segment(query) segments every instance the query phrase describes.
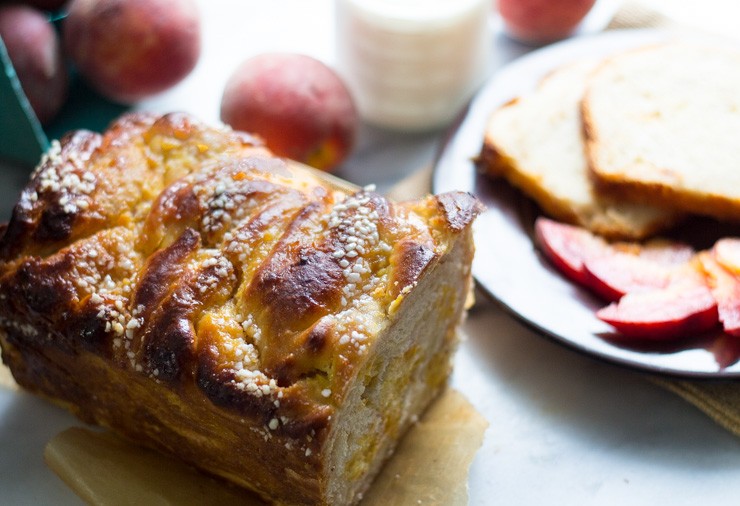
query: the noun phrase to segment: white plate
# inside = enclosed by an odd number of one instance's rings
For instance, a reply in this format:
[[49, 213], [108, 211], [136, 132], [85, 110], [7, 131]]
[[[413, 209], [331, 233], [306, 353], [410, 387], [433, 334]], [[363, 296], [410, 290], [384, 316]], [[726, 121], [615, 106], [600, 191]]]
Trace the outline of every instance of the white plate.
[[476, 173], [473, 159], [480, 153], [486, 122], [492, 111], [512, 98], [531, 91], [544, 75], [562, 64], [585, 58], [601, 57], [624, 49], [666, 40], [676, 35], [670, 32], [655, 30], [624, 30], [571, 39], [533, 52], [517, 60], [494, 75], [474, 98], [457, 128], [453, 130], [437, 161], [433, 184], [434, 191], [465, 190], [477, 195], [488, 208], [476, 223], [476, 256], [473, 271], [478, 284], [512, 313], [544, 335], [581, 352], [621, 365], [660, 374], [696, 378], [721, 378], [740, 377], [740, 342], [720, 333], [670, 343], [634, 344], [604, 338], [605, 334], [613, 333], [613, 329], [596, 318], [594, 312], [605, 303], [560, 276], [535, 250], [531, 236], [533, 222], [539, 211], [532, 202], [503, 182], [494, 182]]

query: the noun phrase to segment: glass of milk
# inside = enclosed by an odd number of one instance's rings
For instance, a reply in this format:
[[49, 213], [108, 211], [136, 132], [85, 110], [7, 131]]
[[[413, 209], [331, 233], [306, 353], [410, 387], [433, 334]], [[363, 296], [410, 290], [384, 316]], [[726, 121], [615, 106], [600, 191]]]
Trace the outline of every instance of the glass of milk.
[[490, 23], [492, 0], [336, 0], [337, 68], [352, 92], [362, 119], [372, 124], [401, 131], [424, 131], [438, 129], [449, 124], [471, 97], [485, 76], [491, 46]]

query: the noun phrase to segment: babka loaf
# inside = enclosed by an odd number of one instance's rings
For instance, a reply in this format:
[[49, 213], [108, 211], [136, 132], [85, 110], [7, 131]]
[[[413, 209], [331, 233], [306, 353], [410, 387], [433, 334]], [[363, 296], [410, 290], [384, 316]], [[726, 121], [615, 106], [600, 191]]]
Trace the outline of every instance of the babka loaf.
[[369, 189], [346, 193], [299, 165], [274, 157], [256, 138], [221, 127], [209, 127], [184, 114], [157, 115], [134, 113], [121, 117], [103, 134], [77, 130], [54, 143], [33, 174], [0, 236], [0, 341], [3, 359], [20, 385], [71, 410], [84, 421], [108, 427], [137, 443], [169, 453], [211, 474], [226, 478], [277, 504], [356, 504], [403, 434], [446, 383], [471, 282], [472, 223], [481, 205], [467, 193], [449, 193], [396, 204]]

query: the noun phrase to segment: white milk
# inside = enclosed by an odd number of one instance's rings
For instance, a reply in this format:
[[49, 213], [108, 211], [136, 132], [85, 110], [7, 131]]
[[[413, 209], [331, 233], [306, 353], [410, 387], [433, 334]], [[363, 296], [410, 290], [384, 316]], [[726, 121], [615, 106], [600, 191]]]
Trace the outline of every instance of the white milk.
[[380, 126], [407, 131], [430, 130], [444, 126], [451, 122], [480, 84], [485, 72], [491, 45], [489, 18], [492, 10], [492, 0], [336, 0], [337, 38], [337, 67], [351, 89], [363, 120]]

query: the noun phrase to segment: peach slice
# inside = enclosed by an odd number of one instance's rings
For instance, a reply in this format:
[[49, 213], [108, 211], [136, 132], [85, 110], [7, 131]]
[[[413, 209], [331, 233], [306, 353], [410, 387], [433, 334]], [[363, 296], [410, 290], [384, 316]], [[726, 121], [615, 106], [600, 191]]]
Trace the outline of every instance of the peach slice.
[[[610, 243], [582, 228], [557, 222], [546, 218], [539, 218], [535, 224], [535, 239], [545, 255], [562, 274], [612, 302], [597, 312], [595, 316], [613, 326], [624, 338], [656, 340], [675, 339], [705, 332], [717, 327], [721, 320], [728, 333], [740, 335], [740, 279], [706, 252], [698, 254], [689, 246], [680, 242], [657, 240], [645, 244], [624, 242]], [[723, 240], [715, 250], [714, 255], [724, 254], [724, 262], [735, 267], [740, 273], [740, 241]]]
[[561, 273], [568, 278], [580, 284], [588, 286], [589, 278], [585, 269], [585, 259], [601, 257], [609, 252], [609, 244], [601, 238], [580, 227], [562, 223], [541, 217], [535, 221], [535, 240], [542, 250], [544, 254]]
[[584, 229], [576, 226], [565, 224], [541, 217], [535, 222], [535, 239], [546, 256], [561, 273], [570, 279], [584, 286], [607, 300], [614, 301], [630, 292], [651, 290], [665, 287], [671, 284], [674, 271], [688, 262], [694, 255], [694, 250], [686, 244], [663, 240], [655, 240], [645, 244], [620, 242], [612, 244]]
[[706, 285], [693, 282], [675, 283], [663, 289], [641, 292], [628, 293], [617, 302], [613, 303], [597, 312], [597, 317], [614, 327], [623, 337], [653, 340], [676, 339], [705, 332], [717, 327], [719, 320], [717, 303]]
[[667, 287], [673, 280], [675, 274], [692, 259], [695, 253], [692, 247], [682, 243], [658, 240], [642, 245], [631, 243], [615, 243], [610, 253], [594, 258], [586, 259], [584, 263], [586, 283], [595, 292], [610, 301], [616, 301], [627, 293], [657, 289]]
[[638, 256], [626, 254], [613, 254], [590, 260], [585, 263], [585, 269], [587, 284], [595, 293], [610, 301], [616, 301], [628, 293], [639, 292], [664, 288], [669, 285], [671, 279], [670, 270], [661, 266], [645, 260]]
[[740, 278], [718, 261], [718, 252], [716, 244], [711, 252], [702, 252], [699, 257], [711, 292], [717, 302], [719, 318], [726, 333], [735, 336], [740, 336]]
[[691, 261], [696, 252], [690, 245], [681, 242], [662, 239], [654, 239], [639, 247], [638, 253], [641, 258], [653, 262], [666, 266], [679, 266]]
[[715, 260], [731, 273], [735, 275], [740, 275], [740, 238], [729, 237], [718, 240], [715, 244], [712, 249]]

